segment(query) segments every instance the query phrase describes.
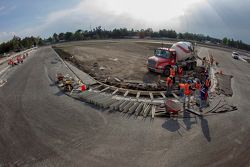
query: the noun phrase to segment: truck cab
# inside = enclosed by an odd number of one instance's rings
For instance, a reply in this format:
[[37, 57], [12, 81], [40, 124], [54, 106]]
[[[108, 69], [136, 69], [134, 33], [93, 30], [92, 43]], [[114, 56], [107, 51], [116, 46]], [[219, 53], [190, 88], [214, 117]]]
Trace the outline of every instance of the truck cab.
[[169, 69], [172, 65], [176, 65], [176, 51], [174, 49], [168, 48], [156, 48], [154, 52], [154, 56], [148, 58], [147, 66], [149, 71], [151, 71], [159, 73], [163, 73], [167, 75], [169, 75]]

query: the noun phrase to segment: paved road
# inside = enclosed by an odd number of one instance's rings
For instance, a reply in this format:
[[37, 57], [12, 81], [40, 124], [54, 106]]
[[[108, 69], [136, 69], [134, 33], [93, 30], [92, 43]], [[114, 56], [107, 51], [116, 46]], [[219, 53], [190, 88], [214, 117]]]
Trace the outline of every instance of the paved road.
[[189, 119], [175, 121], [166, 119], [144, 120], [132, 117], [128, 118], [116, 113], [101, 112], [89, 105], [72, 99], [59, 91], [52, 81], [57, 71], [67, 72], [50, 47], [40, 48], [39, 50], [9, 76], [7, 84], [0, 88], [0, 166], [115, 166], [142, 166], [146, 167], [159, 166], [246, 166], [250, 166], [250, 125], [249, 121], [250, 117], [248, 106], [250, 89], [246, 89], [250, 81], [249, 75], [250, 65], [243, 62], [231, 60], [230, 53], [215, 51], [216, 58], [220, 59], [222, 68], [228, 69], [228, 73], [236, 75], [233, 82], [233, 88], [236, 92], [233, 97], [233, 101], [239, 106], [239, 111], [203, 118]]

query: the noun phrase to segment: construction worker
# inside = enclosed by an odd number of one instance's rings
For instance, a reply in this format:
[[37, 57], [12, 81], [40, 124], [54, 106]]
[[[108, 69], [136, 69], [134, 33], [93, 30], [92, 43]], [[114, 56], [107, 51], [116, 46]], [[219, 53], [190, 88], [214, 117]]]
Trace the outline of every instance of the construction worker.
[[205, 86], [200, 90], [200, 110], [202, 113], [202, 108], [206, 107], [208, 105], [207, 101], [208, 103], [208, 91]]
[[167, 89], [166, 94], [168, 97], [171, 93], [173, 84], [173, 80], [171, 74], [168, 78], [167, 76], [166, 83]]
[[14, 66], [14, 62], [13, 59], [9, 59], [8, 61], [8, 65]]
[[180, 81], [179, 86], [179, 91], [180, 101], [183, 102], [184, 102], [184, 96], [185, 84], [185, 80], [182, 84]]
[[202, 86], [200, 80], [197, 79], [195, 83], [195, 98], [198, 99], [200, 95], [200, 91]]
[[207, 77], [207, 79], [205, 81], [205, 88], [208, 90], [209, 89], [211, 85], [211, 81], [209, 77]]
[[186, 83], [185, 82], [184, 96], [185, 94], [184, 103], [184, 108], [185, 106], [186, 98], [187, 100], [187, 105], [189, 109], [190, 107], [190, 100], [193, 88], [191, 86], [191, 82], [192, 84], [191, 80], [187, 80], [189, 81]]
[[157, 84], [160, 88], [161, 84], [161, 75], [157, 75]]
[[179, 83], [180, 83], [182, 78], [184, 74], [183, 68], [181, 66], [177, 68], [179, 69], [176, 71], [178, 71]]
[[176, 74], [175, 69], [176, 68], [172, 67], [170, 69], [170, 76], [172, 76], [173, 82], [174, 85], [175, 83], [175, 78]]

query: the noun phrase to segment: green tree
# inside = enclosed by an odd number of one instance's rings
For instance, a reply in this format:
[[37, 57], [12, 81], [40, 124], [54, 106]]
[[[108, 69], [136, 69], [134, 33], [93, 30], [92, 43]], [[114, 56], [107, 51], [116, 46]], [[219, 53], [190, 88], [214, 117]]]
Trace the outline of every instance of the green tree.
[[64, 36], [64, 40], [68, 41], [72, 41], [74, 38], [73, 39], [74, 36], [72, 32], [66, 32]]
[[57, 34], [55, 32], [53, 35], [53, 41], [54, 43], [59, 42], [59, 38]]
[[65, 34], [63, 33], [59, 33], [58, 38], [60, 41], [66, 40], [65, 39]]
[[74, 34], [74, 40], [83, 40], [84, 39], [84, 35], [83, 31], [79, 29], [80, 30], [77, 30]]

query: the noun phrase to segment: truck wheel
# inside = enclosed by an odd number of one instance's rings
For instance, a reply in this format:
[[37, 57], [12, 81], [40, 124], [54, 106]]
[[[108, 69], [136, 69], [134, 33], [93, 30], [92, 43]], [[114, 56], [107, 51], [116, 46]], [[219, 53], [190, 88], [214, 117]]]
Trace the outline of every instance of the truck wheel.
[[164, 74], [164, 75], [168, 77], [170, 75], [170, 71], [169, 67], [165, 67]]

